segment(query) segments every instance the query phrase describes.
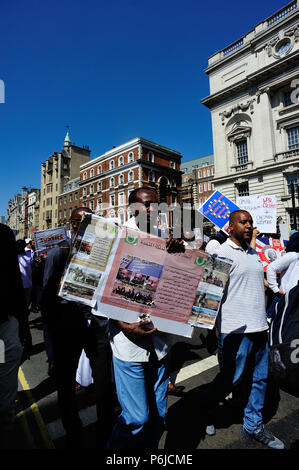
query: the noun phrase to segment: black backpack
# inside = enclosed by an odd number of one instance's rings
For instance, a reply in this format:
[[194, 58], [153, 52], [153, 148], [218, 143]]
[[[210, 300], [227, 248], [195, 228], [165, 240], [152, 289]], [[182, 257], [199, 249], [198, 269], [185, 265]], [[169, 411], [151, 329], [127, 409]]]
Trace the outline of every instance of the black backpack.
[[283, 296], [275, 306], [275, 315], [270, 325], [269, 340], [269, 374], [272, 375], [282, 390], [294, 396], [299, 397], [299, 283]]

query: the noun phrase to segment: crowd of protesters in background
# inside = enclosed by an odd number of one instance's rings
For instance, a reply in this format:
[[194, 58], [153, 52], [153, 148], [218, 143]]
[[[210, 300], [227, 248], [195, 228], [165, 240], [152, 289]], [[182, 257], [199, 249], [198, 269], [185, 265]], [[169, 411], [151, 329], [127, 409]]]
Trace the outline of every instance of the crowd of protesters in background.
[[[108, 319], [104, 311], [98, 316], [93, 315], [89, 307], [60, 298], [56, 292], [69, 255], [72, 239], [59, 243], [45, 258], [35, 251], [34, 240], [16, 240], [12, 231], [0, 223], [1, 242], [8, 248], [4, 251], [6, 271], [4, 293], [9, 307], [0, 314], [0, 336], [6, 347], [5, 363], [0, 363], [0, 447], [5, 448], [13, 428], [18, 369], [22, 361], [29, 357], [32, 344], [29, 325], [29, 312], [40, 313], [43, 324], [45, 346], [48, 362], [48, 374], [55, 379], [61, 418], [66, 432], [68, 448], [83, 447], [82, 423], [76, 405], [76, 371], [83, 350], [89, 361], [96, 394], [98, 447], [114, 450], [136, 448], [157, 449], [166, 425], [167, 395], [173, 393], [181, 396], [182, 387], [175, 386], [171, 371], [171, 355], [172, 335], [159, 332], [149, 321], [130, 323]], [[269, 265], [266, 277], [256, 249], [256, 239], [259, 235], [248, 212], [241, 210], [232, 212], [227, 230], [216, 233], [200, 248], [212, 256], [228, 258], [233, 261], [228, 284], [219, 309], [216, 328], [218, 344], [219, 372], [205, 394], [198, 398], [208, 434], [216, 434], [213, 422], [218, 403], [232, 391], [245, 375], [250, 375], [247, 401], [244, 406], [244, 419], [241, 431], [243, 436], [275, 449], [283, 449], [285, 445], [264, 426], [262, 413], [268, 380], [268, 323], [273, 315], [276, 302], [299, 281], [299, 232], [292, 231], [285, 254]], [[130, 203], [138, 202], [144, 205], [147, 216], [147, 228], [150, 233], [151, 204], [158, 202], [156, 191], [151, 188], [139, 188], [130, 195]], [[192, 240], [175, 239], [170, 236], [165, 244], [169, 253], [177, 253], [193, 247]], [[92, 212], [84, 207], [73, 211], [71, 216], [72, 236], [77, 233], [83, 213]], [[139, 231], [137, 219], [133, 216], [126, 225]], [[267, 291], [269, 296], [267, 316], [265, 298]], [[247, 367], [249, 361], [253, 364], [251, 368]]]

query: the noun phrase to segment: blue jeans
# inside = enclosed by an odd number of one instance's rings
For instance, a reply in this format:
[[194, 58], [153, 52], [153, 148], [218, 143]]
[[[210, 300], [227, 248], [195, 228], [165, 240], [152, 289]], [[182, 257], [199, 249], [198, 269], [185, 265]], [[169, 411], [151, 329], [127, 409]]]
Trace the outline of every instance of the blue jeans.
[[209, 387], [206, 394], [206, 405], [211, 408], [221, 401], [232, 391], [234, 386], [239, 384], [245, 377], [249, 382], [248, 400], [244, 410], [243, 424], [250, 433], [254, 432], [260, 429], [263, 423], [262, 409], [263, 409], [267, 383], [268, 373], [268, 342], [267, 331], [262, 332], [243, 334], [221, 334], [222, 352], [223, 361], [222, 368]]
[[155, 353], [151, 353], [149, 362], [130, 362], [122, 361], [115, 357], [113, 357], [115, 381], [119, 403], [122, 409], [122, 413], [119, 416], [112, 432], [108, 445], [108, 449], [125, 449], [136, 448], [157, 449], [159, 441], [165, 428], [165, 418], [167, 406], [167, 390], [169, 378], [169, 355], [158, 361]]

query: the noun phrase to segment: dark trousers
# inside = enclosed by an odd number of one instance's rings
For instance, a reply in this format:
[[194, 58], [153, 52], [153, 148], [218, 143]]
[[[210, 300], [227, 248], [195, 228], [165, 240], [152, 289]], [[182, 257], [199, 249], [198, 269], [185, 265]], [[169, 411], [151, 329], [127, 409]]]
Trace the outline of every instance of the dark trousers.
[[113, 424], [113, 410], [112, 403], [113, 391], [111, 375], [112, 355], [107, 332], [109, 320], [92, 315], [90, 326], [84, 315], [72, 305], [72, 308], [65, 307], [58, 313], [59, 320], [48, 325], [52, 340], [55, 368], [55, 374], [58, 402], [61, 414], [62, 422], [68, 436], [74, 436], [81, 430], [82, 426], [76, 403], [76, 373], [80, 356], [83, 348], [90, 362], [96, 393], [96, 404], [98, 421], [99, 439], [104, 442], [99, 442], [99, 446], [104, 445]]

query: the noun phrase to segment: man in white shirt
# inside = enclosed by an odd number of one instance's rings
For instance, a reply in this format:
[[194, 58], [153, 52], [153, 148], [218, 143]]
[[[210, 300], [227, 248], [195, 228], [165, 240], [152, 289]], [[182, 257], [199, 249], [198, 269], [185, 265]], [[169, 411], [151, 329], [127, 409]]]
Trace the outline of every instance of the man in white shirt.
[[[171, 335], [160, 332], [150, 326], [150, 320], [128, 323], [122, 321], [110, 320], [110, 338], [113, 355], [114, 374], [118, 398], [122, 411], [114, 428], [107, 449], [122, 449], [137, 448], [156, 449], [165, 427], [165, 419], [167, 403], [167, 391], [169, 379], [169, 353], [171, 346]], [[152, 205], [158, 203], [158, 198], [155, 189], [148, 187], [137, 189], [130, 194], [129, 205], [136, 203], [141, 204], [140, 208], [146, 211], [146, 231], [150, 234], [151, 211]], [[179, 250], [184, 242], [173, 239], [168, 239], [166, 246], [169, 252]], [[137, 219], [131, 218], [126, 225], [138, 230]]]
[[253, 229], [253, 221], [251, 216], [247, 211], [239, 210], [231, 213], [229, 222], [230, 238], [217, 250], [217, 257], [226, 258], [233, 261], [227, 286], [221, 304], [217, 319], [217, 326], [221, 335], [223, 362], [222, 368], [208, 389], [204, 402], [204, 406], [211, 410], [219, 402], [230, 393], [234, 385], [239, 384], [246, 374], [250, 381], [248, 402], [245, 406], [243, 424], [241, 431], [244, 437], [253, 439], [271, 448], [278, 449], [284, 448], [284, 444], [264, 427], [262, 413], [266, 390], [268, 374], [268, 351], [267, 324], [265, 308], [264, 281], [263, 266], [256, 251], [249, 244], [251, 240]]

